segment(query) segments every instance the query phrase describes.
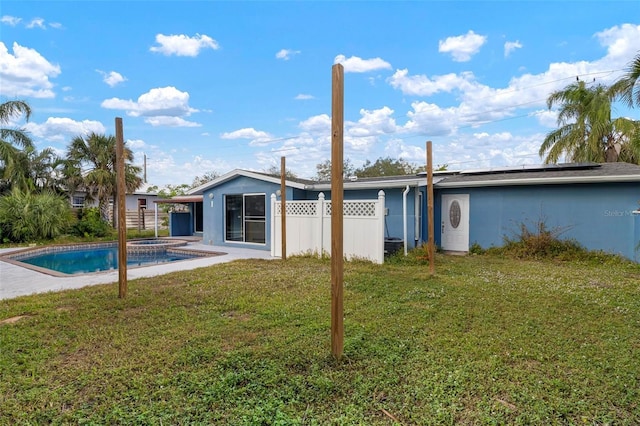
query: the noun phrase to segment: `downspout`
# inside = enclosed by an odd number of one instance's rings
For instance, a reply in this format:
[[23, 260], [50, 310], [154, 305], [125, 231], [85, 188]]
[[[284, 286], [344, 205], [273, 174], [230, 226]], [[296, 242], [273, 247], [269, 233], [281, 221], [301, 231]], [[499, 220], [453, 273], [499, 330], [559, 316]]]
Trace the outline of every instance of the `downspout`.
[[404, 251], [405, 257], [407, 254], [407, 195], [410, 190], [410, 188], [408, 184], [403, 192], [403, 237]]
[[420, 202], [420, 193], [419, 188], [420, 187], [416, 186], [414, 192], [414, 248], [417, 248], [420, 237], [420, 210], [421, 206], [419, 200]]

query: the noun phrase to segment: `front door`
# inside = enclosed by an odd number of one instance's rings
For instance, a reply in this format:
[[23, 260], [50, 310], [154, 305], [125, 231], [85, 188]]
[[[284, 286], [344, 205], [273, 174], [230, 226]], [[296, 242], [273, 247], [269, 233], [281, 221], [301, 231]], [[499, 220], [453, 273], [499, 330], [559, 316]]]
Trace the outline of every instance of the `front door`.
[[442, 249], [446, 251], [463, 251], [465, 252], [469, 250], [469, 194], [442, 194], [441, 231], [441, 235]]

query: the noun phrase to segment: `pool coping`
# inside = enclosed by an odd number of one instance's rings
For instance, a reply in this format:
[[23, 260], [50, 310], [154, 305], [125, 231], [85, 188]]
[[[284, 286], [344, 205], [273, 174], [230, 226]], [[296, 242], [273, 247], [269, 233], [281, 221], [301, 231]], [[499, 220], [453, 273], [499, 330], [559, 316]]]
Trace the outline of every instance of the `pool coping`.
[[[86, 272], [75, 274], [68, 274], [50, 269], [34, 265], [20, 261], [20, 259], [33, 254], [43, 254], [54, 253], [58, 251], [66, 251], [74, 247], [85, 248], [110, 248], [118, 245], [118, 242], [110, 242], [74, 243], [31, 247], [14, 251], [0, 255], [0, 261], [48, 275], [56, 277], [77, 277], [87, 275], [91, 276], [111, 273], [119, 270], [116, 268], [102, 271], [90, 272]], [[221, 256], [227, 254], [226, 252], [210, 251], [183, 248], [189, 244], [185, 240], [185, 244], [178, 247], [167, 247], [166, 251], [170, 253], [191, 255], [200, 258]], [[131, 266], [127, 265], [127, 269], [134, 269], [154, 266], [152, 265], [145, 265]], [[167, 264], [193, 260], [195, 258], [189, 258], [162, 263]], [[148, 240], [150, 239], [139, 239], [137, 240], [129, 240], [126, 242]], [[148, 250], [149, 254], [158, 250]], [[135, 252], [140, 255], [140, 250]]]

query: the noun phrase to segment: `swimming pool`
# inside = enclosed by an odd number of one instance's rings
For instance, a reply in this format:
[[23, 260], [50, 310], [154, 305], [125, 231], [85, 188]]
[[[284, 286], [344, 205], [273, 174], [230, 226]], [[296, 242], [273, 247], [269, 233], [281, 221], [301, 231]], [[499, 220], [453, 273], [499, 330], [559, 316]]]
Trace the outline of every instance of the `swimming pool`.
[[[118, 268], [118, 250], [117, 243], [92, 244], [65, 246], [57, 246], [28, 250], [6, 256], [5, 259], [17, 264], [54, 275], [71, 275], [110, 271]], [[203, 257], [219, 255], [221, 253], [188, 250], [173, 248], [157, 249], [158, 244], [146, 242], [147, 247], [155, 246], [152, 250], [128, 249], [127, 256], [127, 267], [134, 267], [148, 266]]]

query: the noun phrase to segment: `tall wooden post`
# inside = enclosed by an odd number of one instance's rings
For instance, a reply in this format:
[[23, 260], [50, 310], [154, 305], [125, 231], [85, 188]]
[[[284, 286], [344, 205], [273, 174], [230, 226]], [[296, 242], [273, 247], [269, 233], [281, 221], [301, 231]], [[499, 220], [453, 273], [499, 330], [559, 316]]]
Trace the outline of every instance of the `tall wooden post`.
[[127, 286], [127, 262], [126, 239], [126, 204], [125, 169], [124, 147], [123, 128], [122, 118], [116, 117], [115, 121], [116, 131], [116, 170], [117, 188], [116, 192], [117, 196], [118, 228], [118, 260], [119, 282], [119, 298], [126, 298]]
[[432, 141], [426, 141], [427, 163], [427, 201], [428, 221], [428, 246], [429, 268], [430, 275], [433, 275], [435, 271], [435, 255], [434, 232], [434, 210], [433, 187], [433, 175], [432, 152]]
[[344, 122], [344, 68], [340, 63], [332, 66], [332, 138], [331, 161], [331, 231], [332, 235], [331, 248], [331, 279], [332, 283], [331, 328], [331, 342], [333, 355], [338, 360], [342, 357], [344, 333], [343, 324], [343, 187], [343, 144]]
[[281, 158], [281, 224], [281, 256], [283, 260], [286, 260], [287, 256], [286, 242], [287, 238], [286, 231], [286, 165], [285, 158], [283, 155]]

